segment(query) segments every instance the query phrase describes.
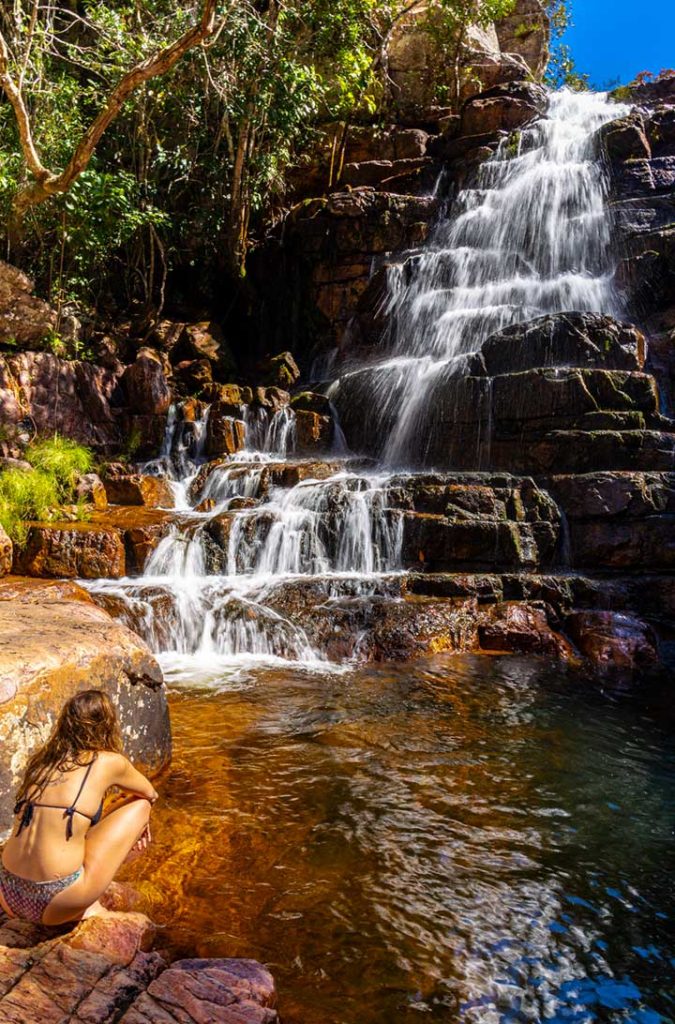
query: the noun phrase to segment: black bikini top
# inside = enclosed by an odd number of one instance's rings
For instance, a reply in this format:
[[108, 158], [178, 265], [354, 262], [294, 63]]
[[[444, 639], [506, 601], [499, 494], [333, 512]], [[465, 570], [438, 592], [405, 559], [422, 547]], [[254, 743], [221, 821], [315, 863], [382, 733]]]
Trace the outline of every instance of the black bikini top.
[[73, 817], [75, 813], [88, 818], [93, 826], [101, 820], [103, 808], [103, 799], [95, 814], [91, 816], [77, 809], [76, 805], [82, 793], [97, 755], [95, 755], [89, 763], [74, 801], [70, 806], [54, 805], [24, 798], [15, 805], [14, 812], [15, 816], [21, 813], [21, 819], [15, 836], [19, 836], [23, 829], [29, 826], [32, 821], [35, 807], [44, 807], [63, 810], [66, 820], [66, 840], [71, 839], [73, 832]]

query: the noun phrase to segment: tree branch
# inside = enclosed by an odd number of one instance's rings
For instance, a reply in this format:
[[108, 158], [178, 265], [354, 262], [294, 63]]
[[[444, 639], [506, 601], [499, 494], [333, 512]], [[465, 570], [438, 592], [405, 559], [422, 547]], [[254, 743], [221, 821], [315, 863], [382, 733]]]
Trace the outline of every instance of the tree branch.
[[15, 218], [19, 224], [27, 209], [44, 201], [51, 196], [66, 192], [88, 164], [99, 141], [130, 95], [148, 80], [166, 73], [190, 50], [210, 36], [214, 32], [217, 0], [203, 0], [201, 19], [173, 43], [142, 61], [124, 74], [112, 90], [104, 107], [85, 132], [64, 169], [59, 173], [52, 172], [43, 165], [33, 139], [29, 114], [25, 105], [21, 89], [13, 79], [9, 70], [9, 52], [6, 41], [0, 31], [0, 84], [4, 89], [13, 108], [18, 126], [22, 150], [29, 170], [35, 180], [19, 192], [14, 203]]

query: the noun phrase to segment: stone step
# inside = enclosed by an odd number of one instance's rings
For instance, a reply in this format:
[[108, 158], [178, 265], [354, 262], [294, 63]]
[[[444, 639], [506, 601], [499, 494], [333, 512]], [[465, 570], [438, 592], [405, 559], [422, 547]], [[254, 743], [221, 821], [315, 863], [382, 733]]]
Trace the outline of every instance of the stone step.
[[128, 1024], [148, 1024], [179, 1020], [184, 1024], [243, 1024], [277, 1024], [278, 1016], [274, 1008], [276, 994], [273, 976], [255, 960], [190, 958], [168, 964], [161, 953], [151, 951], [155, 930], [148, 918], [139, 913], [116, 912], [106, 917], [89, 918], [64, 933], [16, 920], [9, 920], [0, 912], [0, 1020], [20, 1024], [56, 1024], [77, 1019], [88, 1024], [111, 1024], [112, 1020]]

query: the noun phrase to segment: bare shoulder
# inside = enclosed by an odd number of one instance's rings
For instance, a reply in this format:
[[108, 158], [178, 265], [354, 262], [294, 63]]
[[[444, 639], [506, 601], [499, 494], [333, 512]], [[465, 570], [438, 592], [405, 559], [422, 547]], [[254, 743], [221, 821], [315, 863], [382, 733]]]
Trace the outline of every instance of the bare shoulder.
[[106, 775], [112, 779], [119, 777], [129, 765], [127, 758], [123, 754], [110, 751], [101, 751], [98, 755], [98, 760], [101, 768]]

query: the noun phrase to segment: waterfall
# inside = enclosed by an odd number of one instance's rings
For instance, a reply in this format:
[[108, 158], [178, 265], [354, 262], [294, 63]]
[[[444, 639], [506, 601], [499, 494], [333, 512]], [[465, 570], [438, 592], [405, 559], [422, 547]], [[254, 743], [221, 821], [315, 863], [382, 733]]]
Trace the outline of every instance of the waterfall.
[[439, 384], [470, 369], [470, 357], [490, 334], [509, 325], [548, 313], [574, 310], [620, 313], [613, 282], [614, 267], [610, 222], [605, 210], [606, 182], [593, 135], [600, 126], [629, 109], [608, 102], [605, 94], [562, 91], [551, 95], [548, 116], [503, 140], [493, 156], [479, 166], [472, 185], [458, 193], [447, 216], [437, 225], [424, 252], [389, 270], [388, 327], [376, 364], [352, 371], [336, 381], [329, 393], [340, 411], [355, 395], [369, 392], [372, 419], [368, 428], [379, 438], [379, 450], [385, 464], [412, 467], [419, 461], [421, 440], [428, 434], [435, 410], [428, 405]]
[[[385, 592], [382, 577], [401, 570], [403, 507], [394, 492], [402, 483], [382, 466], [419, 468], [433, 423], [439, 388], [471, 371], [471, 359], [493, 331], [542, 314], [568, 310], [618, 312], [609, 222], [605, 209], [605, 181], [592, 136], [602, 124], [626, 112], [601, 94], [561, 92], [551, 96], [549, 116], [510, 136], [477, 171], [473, 183], [457, 195], [425, 247], [390, 268], [385, 310], [390, 324], [372, 363], [351, 370], [334, 381], [329, 396], [342, 416], [350, 411], [381, 454], [381, 466], [368, 473], [338, 466], [327, 479], [308, 478], [286, 487], [274, 470], [298, 464], [295, 414], [286, 405], [280, 409], [241, 407], [246, 426], [245, 450], [215, 465], [205, 465], [208, 407], [189, 417], [184, 409], [171, 408], [161, 455], [142, 469], [167, 475], [173, 482], [179, 519], [150, 555], [140, 578], [87, 583], [98, 600], [143, 635], [156, 653], [173, 656], [282, 658], [318, 665], [322, 660], [309, 639], [307, 619], [315, 601]], [[492, 381], [481, 378], [473, 402], [485, 421], [479, 441], [483, 457], [489, 449]], [[298, 602], [280, 600], [283, 588], [321, 579], [321, 587]], [[480, 450], [474, 468], [481, 469]]]

